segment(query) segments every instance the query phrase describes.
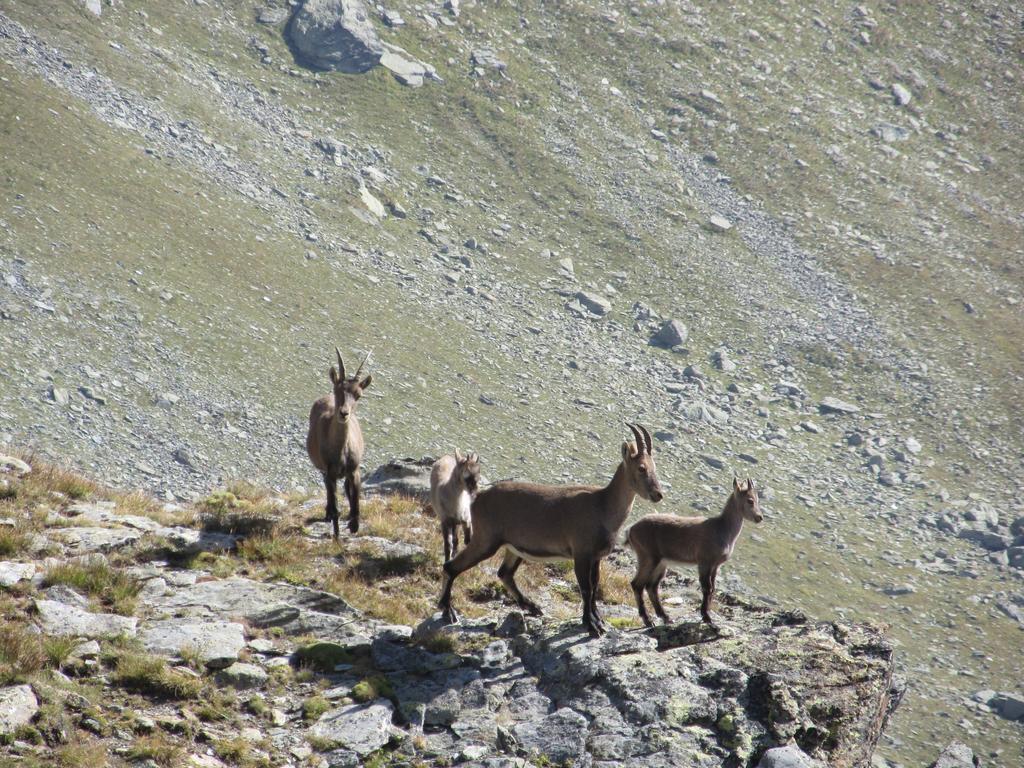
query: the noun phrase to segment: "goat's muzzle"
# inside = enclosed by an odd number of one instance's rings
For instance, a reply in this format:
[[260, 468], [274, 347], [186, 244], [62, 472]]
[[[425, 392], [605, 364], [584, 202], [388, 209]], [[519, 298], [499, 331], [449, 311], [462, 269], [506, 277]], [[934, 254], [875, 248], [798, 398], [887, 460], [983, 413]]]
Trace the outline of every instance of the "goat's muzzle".
[[660, 490], [652, 490], [650, 493], [650, 500], [654, 503], [659, 503], [664, 497], [664, 493]]

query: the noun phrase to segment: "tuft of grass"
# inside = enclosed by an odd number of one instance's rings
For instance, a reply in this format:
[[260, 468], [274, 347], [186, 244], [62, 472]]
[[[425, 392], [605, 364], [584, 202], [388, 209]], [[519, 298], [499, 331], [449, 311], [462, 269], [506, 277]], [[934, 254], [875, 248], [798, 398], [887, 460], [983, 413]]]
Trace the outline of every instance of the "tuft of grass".
[[82, 768], [82, 766], [108, 766], [108, 752], [104, 743], [96, 739], [88, 738], [82, 738], [71, 743], [61, 746], [54, 750], [52, 755], [53, 761], [52, 765], [58, 768]]
[[226, 489], [215, 492], [199, 503], [198, 510], [204, 530], [237, 534], [245, 536], [273, 534], [282, 521], [284, 509], [278, 500], [272, 498], [266, 493], [248, 484], [235, 484]]
[[610, 603], [624, 605], [633, 604], [635, 599], [631, 584], [631, 579], [627, 572], [607, 567], [602, 570], [598, 592], [598, 599]]
[[212, 745], [215, 753], [220, 759], [241, 768], [268, 768], [271, 764], [268, 758], [256, 754], [251, 744], [240, 737], [226, 739], [215, 740]]
[[0, 628], [0, 686], [22, 683], [29, 681], [36, 674], [45, 667], [48, 660], [47, 655], [39, 641], [39, 636], [29, 631], [24, 624], [9, 622], [5, 622]]
[[334, 673], [337, 664], [352, 664], [355, 659], [351, 651], [337, 644], [329, 642], [315, 642], [301, 647], [294, 652], [292, 659], [293, 663], [299, 668], [311, 669], [324, 674]]
[[216, 688], [210, 688], [204, 694], [201, 701], [195, 708], [195, 714], [201, 721], [208, 722], [229, 721], [233, 719], [238, 709], [238, 700], [233, 691]]
[[12, 527], [6, 526], [0, 526], [0, 557], [9, 557], [23, 553], [28, 547], [29, 541], [29, 537], [23, 532]]
[[612, 626], [618, 629], [628, 629], [639, 628], [641, 625], [638, 618], [628, 617], [615, 617], [608, 619], [608, 623]]
[[185, 749], [160, 731], [155, 733], [137, 738], [128, 749], [126, 756], [133, 761], [151, 761], [162, 768], [175, 768], [183, 763], [185, 755]]
[[426, 635], [418, 640], [417, 644], [429, 651], [436, 654], [455, 653], [459, 652], [459, 642], [456, 636], [450, 632], [438, 631]]
[[390, 682], [384, 675], [374, 675], [361, 681], [354, 686], [351, 693], [352, 698], [359, 703], [367, 703], [375, 700], [379, 698], [386, 698], [391, 700], [395, 700], [395, 694]]
[[43, 580], [44, 586], [63, 584], [81, 591], [98, 601], [102, 606], [122, 615], [132, 615], [135, 610], [137, 596], [141, 588], [140, 584], [122, 571], [113, 568], [105, 561], [95, 560], [87, 563], [64, 563], [51, 567], [45, 574]]
[[200, 679], [169, 668], [165, 660], [159, 657], [142, 653], [127, 653], [118, 657], [112, 681], [126, 689], [161, 698], [178, 699], [196, 699], [202, 691], [204, 685]]
[[66, 661], [79, 643], [77, 638], [65, 636], [45, 636], [42, 642], [43, 653], [45, 654], [48, 664], [53, 667], [59, 669]]
[[325, 698], [319, 695], [315, 695], [303, 701], [302, 709], [304, 719], [308, 721], [314, 721], [318, 719], [331, 708], [330, 702]]

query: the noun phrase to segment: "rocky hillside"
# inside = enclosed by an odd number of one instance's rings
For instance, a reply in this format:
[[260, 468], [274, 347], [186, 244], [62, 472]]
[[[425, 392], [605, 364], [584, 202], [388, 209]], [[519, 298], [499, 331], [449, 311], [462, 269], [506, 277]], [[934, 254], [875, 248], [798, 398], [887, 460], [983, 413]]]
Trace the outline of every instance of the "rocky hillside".
[[0, 0], [0, 140], [4, 143], [0, 224], [0, 442], [71, 462], [104, 482], [181, 503], [246, 477], [288, 495], [318, 488], [301, 446], [308, 405], [325, 390], [333, 345], [355, 358], [371, 348], [374, 384], [360, 404], [372, 467], [394, 457], [434, 455], [455, 445], [480, 452], [489, 477], [598, 482], [611, 471], [626, 420], [640, 420], [652, 430], [668, 507], [680, 512], [717, 510], [735, 473], [766, 486], [767, 525], [746, 537], [725, 575], [728, 590], [821, 620], [886, 623], [908, 691], [879, 745], [880, 760], [921, 765], [954, 736], [997, 762], [1016, 762], [1022, 731], [996, 693], [1021, 696], [1024, 544], [1021, 493], [1022, 168], [1021, 11], [1012, 4], [883, 2], [798, 4], [654, 2], [392, 2], [187, 0], [140, 5], [102, 0], [37, 3]]
[[[717, 631], [690, 620], [652, 631], [639, 631], [623, 570], [606, 575], [605, 598], [617, 629], [593, 642], [578, 622], [570, 572], [551, 566], [537, 589], [549, 619], [527, 619], [503, 599], [491, 575], [472, 580], [470, 618], [457, 627], [443, 627], [438, 615], [411, 626], [396, 624], [435, 596], [441, 558], [434, 534], [435, 523], [410, 501], [370, 502], [366, 534], [335, 544], [314, 503], [220, 492], [193, 510], [110, 493], [72, 475], [39, 466], [21, 477], [5, 476], [5, 509], [16, 516], [0, 530], [0, 545], [11, 560], [0, 562], [3, 615], [0, 643], [0, 753], [10, 765], [256, 766], [595, 765], [811, 765], [811, 755], [835, 766], [864, 766], [903, 690], [893, 678], [893, 647], [877, 628], [838, 622], [813, 623], [805, 615], [721, 595]], [[400, 525], [402, 541], [379, 536]], [[5, 460], [17, 473], [25, 470], [17, 460]], [[688, 581], [686, 603], [696, 594]]]

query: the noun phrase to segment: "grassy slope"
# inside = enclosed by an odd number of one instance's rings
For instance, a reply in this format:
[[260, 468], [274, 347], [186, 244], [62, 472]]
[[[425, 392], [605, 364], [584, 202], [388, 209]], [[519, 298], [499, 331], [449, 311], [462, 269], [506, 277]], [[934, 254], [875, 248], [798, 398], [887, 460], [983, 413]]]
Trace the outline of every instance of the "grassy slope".
[[[91, 23], [71, 7], [4, 9], [75, 51], [74, 58], [145, 94], [157, 94], [168, 114], [186, 116], [295, 197], [304, 188], [320, 196], [308, 203], [325, 230], [416, 272], [417, 260], [432, 258], [412, 219], [371, 228], [347, 213], [354, 187], [345, 177], [321, 181], [301, 176], [320, 160], [307, 143], [269, 144], [228, 110], [197, 73], [213, 67], [226, 76], [256, 82], [313, 134], [379, 147], [399, 181], [389, 192], [405, 204], [429, 205], [460, 234], [486, 239], [505, 260], [481, 258], [483, 284], [524, 324], [541, 325], [562, 301], [545, 282], [553, 271], [543, 247], [571, 256], [584, 283], [605, 284], [608, 272], [628, 274], [616, 317], [636, 299], [692, 322], [695, 348], [709, 349], [724, 341], [754, 359], [792, 352], [809, 383], [822, 390], [860, 391], [911, 430], [948, 432], [958, 425], [980, 447], [989, 427], [1002, 436], [1019, 435], [1019, 356], [1014, 354], [1020, 311], [1001, 301], [1019, 293], [1019, 224], [1005, 210], [1019, 185], [1018, 149], [1011, 140], [1019, 94], [997, 77], [989, 94], [979, 82], [993, 69], [991, 47], [978, 38], [983, 13], [970, 17], [971, 25], [941, 32], [932, 6], [896, 4], [891, 14], [878, 10], [887, 48], [847, 46], [854, 29], [840, 4], [819, 8], [828, 36], [801, 14], [724, 3], [707, 8], [703, 27], [674, 7], [647, 9], [612, 25], [584, 4], [521, 10], [485, 5], [466, 10], [459, 33], [413, 25], [388, 37], [438, 65], [448, 84], [416, 91], [401, 88], [385, 72], [361, 78], [294, 74], [259, 65], [245, 42], [256, 33], [279, 62], [289, 60], [275, 29], [224, 24], [222, 13], [162, 3], [144, 19], [132, 11]], [[450, 440], [486, 445], [488, 461], [503, 474], [552, 474], [545, 462], [510, 436], [549, 431], [565, 435], [568, 474], [587, 479], [608, 470], [600, 446], [619, 439], [605, 412], [586, 413], [565, 406], [579, 395], [613, 406], [621, 399], [589, 373], [545, 369], [544, 338], [526, 334], [496, 345], [464, 330], [487, 328], [486, 307], [467, 307], [467, 318], [423, 317], [414, 293], [428, 291], [388, 275], [373, 287], [327, 261], [304, 262], [302, 243], [269, 211], [179, 164], [142, 153], [140, 138], [98, 123], [82, 106], [5, 68], [6, 86], [18, 97], [3, 100], [5, 143], [19, 146], [19, 162], [4, 164], [7, 192], [25, 194], [7, 244], [82, 294], [68, 301], [85, 317], [107, 323], [87, 302], [126, 294], [126, 304], [107, 311], [121, 326], [61, 325], [48, 352], [57, 368], [106, 354], [127, 368], [133, 356], [166, 355], [194, 360], [193, 375], [216, 399], [268, 403], [297, 414], [322, 386], [311, 350], [329, 349], [341, 334], [356, 346], [374, 336], [380, 397], [403, 405], [390, 426], [378, 426], [380, 453], [420, 453], [446, 446]], [[811, 320], [828, 307], [801, 306], [799, 290], [760, 275], [757, 256], [732, 237], [711, 240], [699, 229], [707, 210], [675, 183], [678, 177], [660, 146], [649, 139], [644, 116], [663, 129], [676, 93], [715, 90], [725, 106], [710, 120], [685, 109], [681, 132], [670, 139], [698, 151], [715, 150], [739, 191], [792, 222], [792, 232], [814, 256], [850, 282], [881, 324], [931, 360], [951, 396], [923, 404], [903, 395], [890, 375], [858, 367], [858, 350], [840, 349], [844, 364], [837, 370], [811, 363], [822, 351], [793, 349], [757, 316], [761, 307], [780, 307]], [[835, 603], [896, 620], [891, 599], [860, 588], [875, 579], [877, 549], [869, 524], [842, 509], [830, 520], [850, 547], [845, 551], [811, 541], [796, 547], [786, 537], [749, 546], [750, 559], [733, 567], [757, 585], [786, 573], [779, 595], [824, 612], [822, 593]], [[976, 165], [983, 150], [995, 156], [985, 173], [962, 173], [941, 142], [924, 129], [888, 161], [865, 130], [881, 119], [903, 124], [902, 114], [862, 82], [866, 70], [883, 78], [894, 66], [920, 66], [918, 50], [907, 53], [898, 40], [969, 49], [972, 65], [942, 64], [953, 97], [932, 88], [914, 97], [929, 125], [963, 124], [959, 151]], [[789, 519], [779, 524], [786, 532], [818, 529], [822, 514], [793, 504], [804, 472], [780, 450], [769, 462]], [[718, 477], [695, 466], [690, 455], [670, 455], [662, 469], [682, 498], [712, 499]], [[897, 752], [922, 756], [947, 733], [942, 713], [928, 712], [923, 700], [913, 707], [914, 717], [896, 732], [911, 743]], [[510, 79], [468, 80], [463, 76], [469, 45], [489, 42], [510, 60]], [[934, 616], [967, 597], [971, 583], [960, 580], [923, 588], [906, 606]], [[444, 202], [414, 168], [424, 162], [470, 199], [498, 207], [513, 229], [503, 236], [491, 234], [499, 220], [481, 205]], [[947, 458], [931, 471], [940, 482], [956, 488], [971, 457], [962, 440], [947, 440]], [[531, 407], [491, 410], [476, 403], [481, 389]], [[988, 648], [1013, 648], [1016, 635], [1004, 626], [986, 627]], [[228, 441], [219, 460], [226, 473], [248, 448]], [[713, 435], [692, 436], [698, 448], [744, 450]], [[896, 266], [886, 264], [855, 235], [883, 244]], [[920, 408], [944, 420], [940, 431], [916, 421]], [[941, 174], [924, 171], [919, 152], [942, 160]], [[763, 289], [749, 304], [730, 280]], [[978, 406], [960, 401], [962, 393], [989, 386]], [[947, 638], [948, 648], [966, 655], [972, 638]], [[442, 419], [437, 413], [438, 387], [454, 405]], [[944, 228], [954, 244], [935, 250], [932, 239]], [[628, 95], [613, 99], [600, 78], [607, 77]], [[823, 152], [837, 143], [846, 160], [836, 165]], [[992, 467], [979, 479], [990, 488], [1004, 470]], [[894, 631], [913, 643], [915, 627], [898, 622]], [[164, 286], [182, 292], [168, 305], [157, 296]], [[965, 316], [958, 302], [967, 298], [983, 309]], [[808, 447], [829, 452], [828, 439], [806, 438]], [[1002, 723], [993, 728], [989, 744], [1005, 743]], [[363, 407], [379, 420], [385, 407], [370, 400]], [[63, 202], [68, 187], [82, 191], [72, 207]], [[238, 20], [250, 13], [244, 4], [227, 4]], [[824, 37], [834, 37], [838, 54], [820, 50]], [[764, 79], [758, 61], [770, 61], [774, 73]], [[746, 29], [759, 29], [762, 42], [747, 41]], [[991, 378], [979, 384], [973, 371], [984, 368]], [[285, 444], [301, 465], [297, 440]], [[547, 392], [528, 378], [544, 374]]]

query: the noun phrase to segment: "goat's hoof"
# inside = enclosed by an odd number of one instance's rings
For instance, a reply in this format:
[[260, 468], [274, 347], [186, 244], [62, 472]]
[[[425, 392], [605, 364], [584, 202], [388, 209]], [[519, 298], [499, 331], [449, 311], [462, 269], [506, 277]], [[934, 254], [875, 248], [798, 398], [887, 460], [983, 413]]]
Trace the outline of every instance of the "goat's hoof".
[[348, 524], [348, 528], [349, 532], [354, 534], [358, 532], [359, 528], [359, 523], [358, 519], [349, 519]]
[[655, 626], [654, 622], [648, 618], [644, 617], [643, 616], [642, 620], [645, 626], [650, 629], [653, 629]]
[[664, 614], [660, 617], [663, 623], [663, 624], [667, 626], [672, 624], [673, 623], [671, 619], [668, 615]]
[[460, 620], [458, 615], [454, 609], [449, 608], [443, 611], [442, 617], [445, 622], [450, 625], [459, 624]]

